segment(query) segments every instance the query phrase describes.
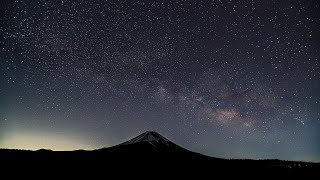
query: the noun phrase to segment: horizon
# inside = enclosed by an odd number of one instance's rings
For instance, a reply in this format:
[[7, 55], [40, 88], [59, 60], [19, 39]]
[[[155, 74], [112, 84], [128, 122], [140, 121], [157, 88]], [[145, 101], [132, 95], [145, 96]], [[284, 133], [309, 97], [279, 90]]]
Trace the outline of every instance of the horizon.
[[[81, 150], [86, 151], [91, 151], [100, 149], [109, 148], [116, 146], [133, 139], [145, 133], [150, 132], [155, 132], [161, 135], [162, 136], [161, 134], [155, 131], [146, 131], [132, 137], [129, 139], [125, 139], [124, 141], [120, 142], [117, 144], [115, 144], [107, 146], [92, 148], [82, 148], [66, 149], [64, 148], [60, 149], [56, 149], [56, 147], [55, 146], [51, 146], [55, 148], [33, 148], [29, 149], [13, 148], [0, 148], [1, 151], [1, 149], [8, 150], [15, 150], [30, 151], [34, 151], [45, 150], [57, 152], [69, 152]], [[318, 160], [312, 161], [297, 159], [288, 160], [284, 159], [274, 158], [253, 158], [233, 157], [228, 157], [230, 158], [215, 156], [216, 155], [207, 154], [191, 150], [193, 152], [202, 154], [206, 156], [212, 157], [225, 159], [230, 160], [271, 160], [290, 161], [299, 162], [316, 163], [320, 163], [320, 159]], [[169, 139], [167, 139], [171, 142], [183, 148], [184, 148], [186, 148], [182, 146], [178, 144], [177, 144]], [[187, 148], [185, 149], [189, 150], [191, 149], [187, 149]], [[165, 136], [162, 137], [166, 138]]]

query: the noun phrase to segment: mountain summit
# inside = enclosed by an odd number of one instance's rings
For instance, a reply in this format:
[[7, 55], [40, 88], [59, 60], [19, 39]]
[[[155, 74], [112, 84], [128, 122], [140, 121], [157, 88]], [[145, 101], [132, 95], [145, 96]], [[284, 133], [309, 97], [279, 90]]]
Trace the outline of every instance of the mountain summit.
[[162, 146], [167, 146], [167, 147], [175, 145], [175, 144], [170, 141], [158, 133], [154, 131], [147, 131], [143, 133], [132, 139], [125, 142], [119, 145], [127, 145], [134, 144], [147, 143], [155, 147]]

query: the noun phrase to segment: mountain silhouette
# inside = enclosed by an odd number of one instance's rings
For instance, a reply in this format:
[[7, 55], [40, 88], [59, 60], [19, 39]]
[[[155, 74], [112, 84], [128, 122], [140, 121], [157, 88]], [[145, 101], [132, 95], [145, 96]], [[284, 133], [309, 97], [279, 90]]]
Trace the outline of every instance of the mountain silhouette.
[[319, 163], [313, 163], [275, 160], [231, 160], [211, 157], [190, 151], [177, 145], [158, 133], [153, 131], [147, 131], [129, 140], [117, 145], [107, 148], [103, 148], [90, 151], [83, 150], [67, 151], [55, 151], [42, 149], [35, 151], [4, 149], [0, 149], [0, 161], [4, 168], [2, 172], [6, 172], [5, 168], [31, 172], [35, 171], [45, 173], [52, 173], [53, 169], [58, 174], [63, 173], [82, 178], [82, 175], [87, 174], [94, 176], [116, 175], [118, 177], [123, 174], [133, 174], [141, 176], [150, 173], [159, 175], [168, 173], [179, 175], [179, 177], [189, 177], [189, 175], [211, 175], [211, 171], [216, 175], [227, 177], [248, 177], [248, 175], [242, 173], [250, 171], [252, 173], [264, 174], [262, 178], [270, 178], [279, 177], [279, 174], [286, 177], [292, 177], [297, 178], [300, 174], [303, 179], [306, 171], [309, 175], [317, 172], [320, 168]]
[[138, 148], [138, 147], [142, 149], [143, 148], [147, 150], [160, 152], [175, 153], [191, 153], [191, 152], [177, 145], [169, 140], [158, 133], [154, 131], [148, 131], [141, 134], [136, 137], [129, 140], [116, 146], [118, 148]]
[[217, 158], [209, 157], [201, 154], [190, 151], [177, 145], [169, 140], [158, 133], [154, 131], [147, 131], [125, 142], [112, 147], [95, 150], [100, 157], [104, 157], [108, 156], [108, 159], [123, 159], [127, 161], [130, 160], [130, 162], [135, 161], [140, 161], [140, 162], [144, 161], [147, 163], [161, 163], [165, 161], [175, 163], [180, 163], [184, 161], [190, 161], [210, 159], [210, 160], [215, 159], [219, 159]]

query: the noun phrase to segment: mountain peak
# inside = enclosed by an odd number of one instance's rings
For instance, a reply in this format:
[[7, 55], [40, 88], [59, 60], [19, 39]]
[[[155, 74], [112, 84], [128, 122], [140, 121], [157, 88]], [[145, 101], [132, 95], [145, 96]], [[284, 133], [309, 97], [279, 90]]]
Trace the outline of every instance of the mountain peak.
[[154, 136], [156, 137], [161, 136], [162, 137], [160, 134], [155, 131], [147, 131], [143, 133], [141, 133], [147, 136]]
[[148, 143], [156, 147], [157, 146], [161, 144], [161, 145], [170, 146], [170, 144], [174, 144], [167, 139], [158, 133], [154, 131], [147, 131], [143, 133], [134, 138], [123, 143], [120, 145], [125, 145], [141, 143]]

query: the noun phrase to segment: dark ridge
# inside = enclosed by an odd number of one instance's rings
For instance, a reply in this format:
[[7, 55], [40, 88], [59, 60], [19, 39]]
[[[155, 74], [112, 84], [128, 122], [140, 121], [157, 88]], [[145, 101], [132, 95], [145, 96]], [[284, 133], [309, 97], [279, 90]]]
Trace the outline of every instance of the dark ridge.
[[255, 177], [254, 174], [263, 174], [263, 178], [279, 178], [280, 175], [297, 178], [300, 174], [302, 179], [320, 170], [319, 163], [314, 163], [274, 160], [230, 160], [211, 157], [190, 151], [175, 144], [156, 132], [152, 131], [147, 131], [134, 138], [113, 147], [105, 148], [89, 151], [82, 150], [68, 151], [54, 151], [42, 149], [35, 151], [0, 149], [0, 161], [3, 166], [4, 164], [3, 173], [7, 167], [9, 171], [13, 169], [21, 171], [26, 170], [29, 172], [35, 172], [52, 174], [53, 172], [57, 174], [65, 173], [70, 175], [82, 177], [84, 175], [96, 176], [105, 175], [113, 175], [120, 176], [121, 174], [130, 172], [137, 175], [143, 176], [147, 174], [158, 174], [167, 173], [188, 177], [191, 175], [203, 176], [210, 175], [214, 172], [215, 176], [232, 177]]

